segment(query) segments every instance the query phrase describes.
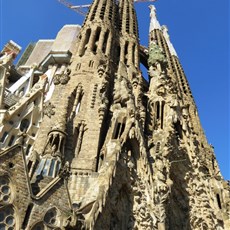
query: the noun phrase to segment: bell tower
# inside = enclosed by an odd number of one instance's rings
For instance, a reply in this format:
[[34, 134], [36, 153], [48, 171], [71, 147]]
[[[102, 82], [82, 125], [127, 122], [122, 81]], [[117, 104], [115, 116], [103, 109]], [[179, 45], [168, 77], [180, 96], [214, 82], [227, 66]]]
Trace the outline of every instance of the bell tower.
[[[139, 44], [138, 25], [134, 4], [135, 0], [94, 0], [82, 26], [74, 25], [65, 25], [54, 40], [41, 40], [28, 46], [20, 61], [17, 70], [13, 65], [13, 58], [21, 48], [12, 41], [6, 46], [15, 52], [0, 53], [0, 99], [1, 115], [0, 132], [0, 229], [37, 229], [125, 230], [129, 229], [162, 230], [214, 229], [221, 230], [229, 228], [230, 207], [229, 209], [230, 192], [229, 183], [223, 180], [212, 147], [208, 143], [201, 126], [196, 106], [186, 77], [176, 52], [170, 40], [167, 27], [161, 25], [157, 19], [155, 6], [150, 6], [149, 46], [145, 49]], [[140, 67], [140, 61], [148, 68], [148, 80], [143, 77]]]

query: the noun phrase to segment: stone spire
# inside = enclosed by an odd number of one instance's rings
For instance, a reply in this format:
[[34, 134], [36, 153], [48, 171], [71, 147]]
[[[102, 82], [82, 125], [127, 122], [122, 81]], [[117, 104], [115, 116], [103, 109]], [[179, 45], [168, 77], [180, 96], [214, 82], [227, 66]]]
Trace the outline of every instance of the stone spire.
[[163, 32], [163, 34], [165, 38], [167, 44], [169, 48], [171, 55], [178, 56], [175, 49], [170, 40], [170, 37], [168, 33], [168, 29], [166, 25], [163, 25], [161, 28]]
[[150, 10], [150, 25], [149, 32], [154, 31], [152, 30], [157, 29], [161, 30], [161, 27], [159, 21], [157, 19], [156, 13], [156, 9], [154, 5], [151, 5], [149, 6]]

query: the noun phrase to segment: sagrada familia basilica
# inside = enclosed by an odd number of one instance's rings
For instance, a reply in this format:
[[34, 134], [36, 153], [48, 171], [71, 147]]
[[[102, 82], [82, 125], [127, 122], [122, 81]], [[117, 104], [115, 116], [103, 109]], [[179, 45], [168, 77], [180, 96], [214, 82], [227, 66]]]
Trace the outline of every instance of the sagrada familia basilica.
[[[51, 229], [108, 230], [218, 230], [230, 229], [230, 185], [222, 177], [212, 147], [207, 141], [201, 126], [196, 106], [185, 74], [169, 37], [167, 27], [161, 26], [157, 19], [155, 6], [150, 6], [149, 48], [139, 45], [138, 26], [133, 0], [94, 0], [82, 26], [74, 25], [65, 25], [59, 32], [55, 40], [40, 40], [28, 46], [16, 65], [12, 63], [22, 47], [10, 40], [3, 48], [0, 55], [0, 230], [22, 229], [43, 230]], [[149, 75], [147, 80], [143, 77], [140, 67], [140, 62], [146, 67]]]

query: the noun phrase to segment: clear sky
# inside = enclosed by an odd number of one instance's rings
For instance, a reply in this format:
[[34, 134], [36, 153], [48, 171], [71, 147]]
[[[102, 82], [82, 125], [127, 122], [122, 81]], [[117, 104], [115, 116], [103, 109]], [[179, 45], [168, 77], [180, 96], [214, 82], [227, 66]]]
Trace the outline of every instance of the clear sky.
[[[230, 141], [229, 132], [230, 128], [229, 117], [230, 98], [229, 93], [229, 78], [230, 74], [229, 67], [229, 55], [230, 51], [229, 46], [229, 0], [158, 0], [155, 4], [160, 24], [168, 26], [170, 36], [182, 64], [187, 77], [198, 108], [200, 119], [209, 143], [214, 146], [216, 155], [222, 174], [226, 179], [230, 180]], [[11, 39], [20, 45], [24, 50], [29, 42], [36, 41], [40, 39], [53, 39], [61, 28], [66, 24], [81, 24], [84, 18], [62, 5], [56, 0], [0, 0], [0, 49]], [[145, 3], [135, 3], [137, 11], [139, 26], [139, 31], [141, 44], [148, 45], [149, 13], [148, 5], [152, 3]], [[75, 5], [89, 3], [89, 0], [71, 0]]]

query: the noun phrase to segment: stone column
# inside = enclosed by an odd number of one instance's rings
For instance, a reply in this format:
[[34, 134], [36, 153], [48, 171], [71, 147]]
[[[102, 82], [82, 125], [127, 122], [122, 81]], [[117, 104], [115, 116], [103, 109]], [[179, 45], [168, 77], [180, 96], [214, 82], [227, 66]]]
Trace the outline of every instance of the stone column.
[[4, 66], [0, 66], [0, 109], [4, 109], [4, 96], [5, 88], [5, 84], [7, 73], [7, 71], [5, 67]]
[[95, 41], [97, 30], [96, 28], [95, 30], [93, 30], [89, 39], [89, 41], [88, 45], [89, 43], [88, 47], [90, 51], [92, 51], [95, 44]]
[[101, 32], [98, 44], [97, 50], [101, 50], [102, 52], [102, 49], [104, 41], [105, 35], [105, 31], [101, 31]]
[[106, 48], [106, 55], [108, 56], [110, 53], [112, 42], [112, 33], [110, 30], [108, 37]]

